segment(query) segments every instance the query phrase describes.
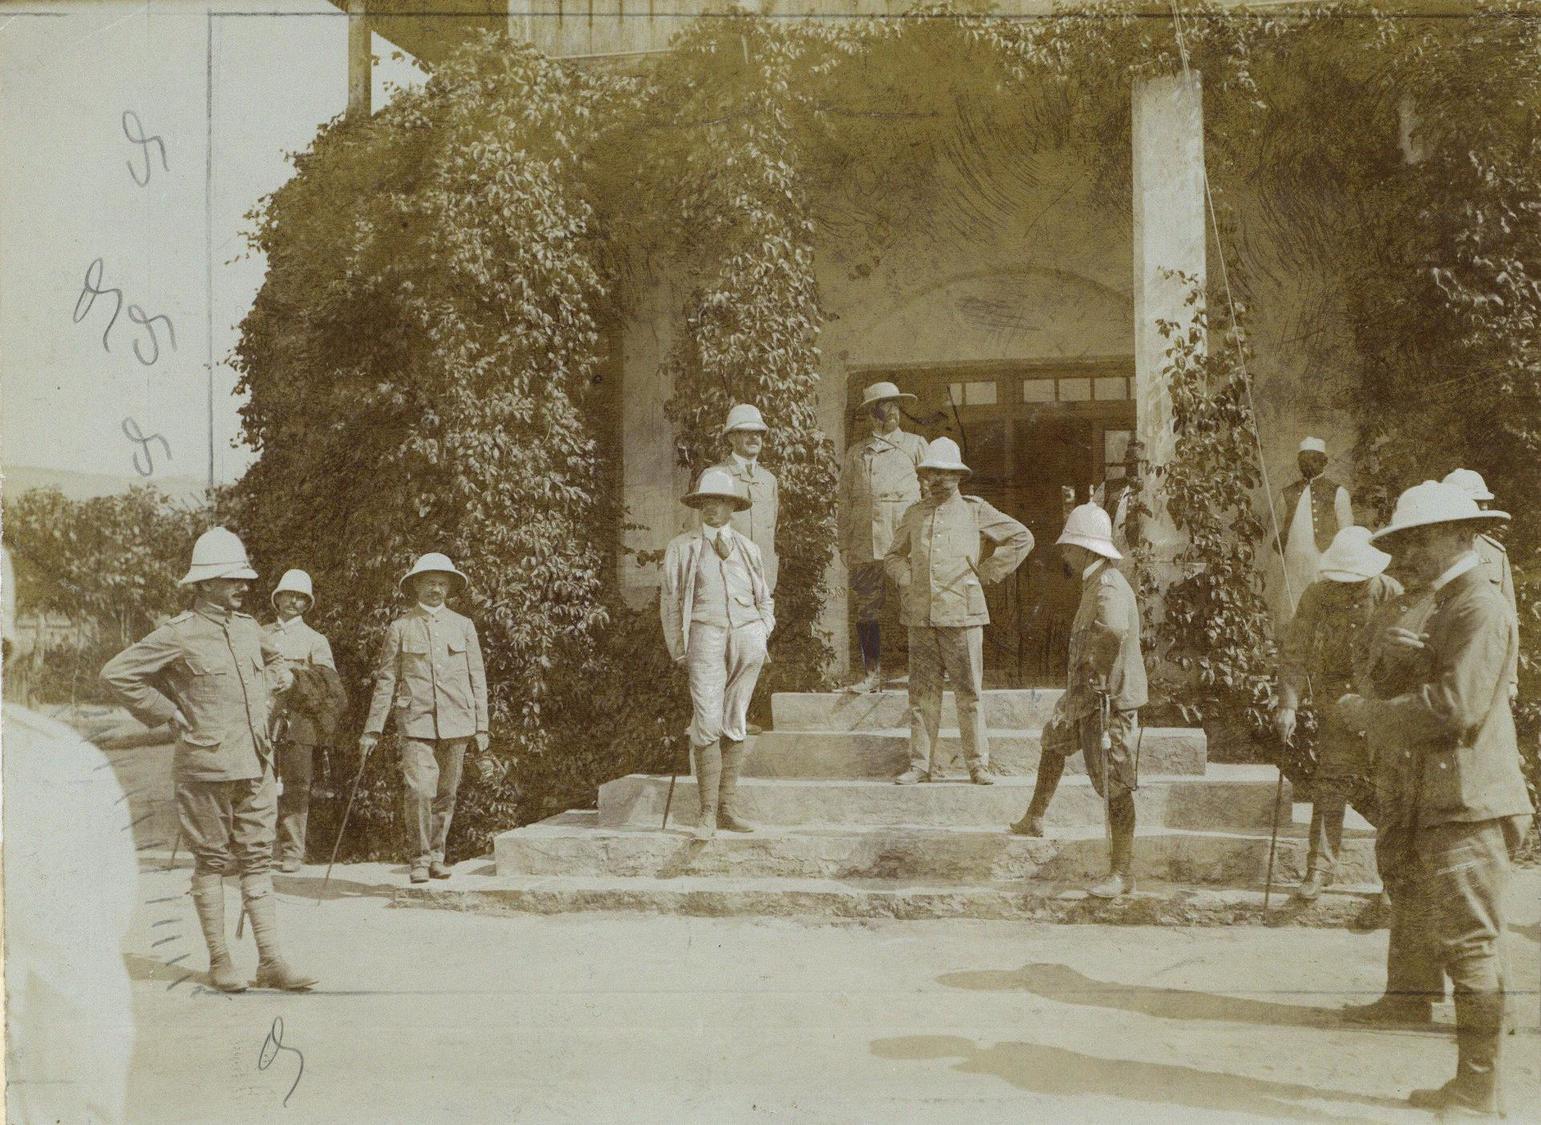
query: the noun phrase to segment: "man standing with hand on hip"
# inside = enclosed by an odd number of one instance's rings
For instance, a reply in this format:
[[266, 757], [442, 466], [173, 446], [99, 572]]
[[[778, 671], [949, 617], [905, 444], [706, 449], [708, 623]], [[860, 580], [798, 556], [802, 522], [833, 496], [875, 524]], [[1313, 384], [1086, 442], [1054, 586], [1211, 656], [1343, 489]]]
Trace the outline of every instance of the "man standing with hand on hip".
[[462, 594], [469, 583], [446, 555], [431, 552], [420, 557], [401, 580], [399, 589], [416, 604], [389, 626], [378, 656], [373, 698], [359, 746], [365, 758], [380, 739], [388, 714], [395, 713], [404, 782], [404, 812], [412, 848], [410, 882], [419, 883], [451, 876], [445, 860], [445, 847], [454, 811], [466, 748], [474, 737], [479, 752], [478, 771], [484, 779], [495, 773], [489, 754], [489, 723], [487, 686], [479, 638], [473, 622], [445, 605], [451, 590]]
[[[896, 780], [897, 785], [939, 780], [937, 750], [944, 677], [951, 681], [969, 775], [974, 784], [990, 784], [987, 723], [981, 704], [983, 685], [983, 627], [990, 621], [983, 586], [1003, 579], [1019, 566], [1034, 546], [1030, 530], [978, 497], [961, 495], [960, 484], [972, 471], [962, 462], [958, 445], [947, 437], [930, 442], [919, 469], [926, 496], [903, 515], [884, 562], [887, 574], [901, 590], [910, 651], [910, 765]], [[984, 541], [994, 544], [994, 552], [981, 562]]]
[[271, 692], [286, 690], [293, 681], [277, 650], [266, 641], [254, 618], [240, 611], [255, 574], [239, 537], [219, 526], [198, 537], [189, 570], [178, 585], [195, 589], [194, 605], [109, 661], [100, 676], [139, 720], [154, 728], [170, 721], [178, 732], [174, 766], [179, 823], [194, 855], [192, 893], [209, 954], [211, 984], [220, 991], [241, 992], [248, 986], [234, 968], [225, 942], [224, 875], [232, 863], [239, 869], [243, 907], [260, 951], [255, 987], [301, 991], [317, 982], [284, 962], [278, 947], [276, 908], [270, 871], [276, 822], [276, 797], [269, 726]]
[[916, 466], [926, 457], [927, 443], [923, 437], [900, 430], [900, 402], [917, 397], [900, 391], [893, 382], [878, 382], [865, 389], [862, 407], [871, 417], [871, 434], [853, 443], [845, 456], [837, 505], [839, 551], [847, 570], [864, 675], [851, 689], [863, 693], [882, 689], [880, 620], [884, 601], [885, 579], [884, 560], [905, 510], [921, 498]]
[[672, 659], [687, 670], [694, 716], [688, 732], [702, 807], [695, 836], [703, 841], [714, 837], [716, 829], [750, 833], [755, 827], [737, 815], [737, 785], [744, 764], [747, 708], [765, 658], [767, 640], [774, 628], [774, 606], [758, 546], [731, 526], [732, 513], [748, 509], [750, 502], [728, 474], [714, 467], [703, 472], [695, 490], [681, 502], [701, 512], [702, 527], [673, 538], [665, 553], [660, 590], [660, 615], [665, 641]]
[[1376, 729], [1401, 743], [1400, 759], [1377, 765], [1380, 831], [1400, 835], [1406, 842], [1405, 894], [1393, 895], [1394, 925], [1410, 926], [1436, 955], [1455, 987], [1457, 1074], [1441, 1087], [1412, 1092], [1411, 1105], [1451, 1115], [1493, 1115], [1499, 1112], [1498, 1063], [1504, 1023], [1504, 986], [1500, 948], [1510, 855], [1520, 842], [1532, 810], [1523, 778], [1508, 691], [1518, 653], [1518, 624], [1500, 592], [1484, 573], [1474, 542], [1483, 527], [1508, 518], [1507, 513], [1484, 511], [1458, 486], [1429, 480], [1402, 493], [1391, 522], [1373, 538], [1432, 589], [1432, 611], [1418, 634], [1402, 628], [1404, 644], [1427, 650], [1429, 659], [1417, 681], [1401, 694], [1381, 700], [1348, 693], [1337, 704], [1343, 722], [1354, 730]]

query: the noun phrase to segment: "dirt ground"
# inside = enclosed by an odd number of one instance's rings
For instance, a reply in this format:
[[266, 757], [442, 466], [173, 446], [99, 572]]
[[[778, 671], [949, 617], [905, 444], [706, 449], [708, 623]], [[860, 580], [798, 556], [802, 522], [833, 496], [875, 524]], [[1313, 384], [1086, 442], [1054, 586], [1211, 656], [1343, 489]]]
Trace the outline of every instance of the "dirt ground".
[[[1382, 981], [1386, 935], [1286, 927], [1109, 927], [954, 921], [833, 924], [604, 914], [496, 917], [393, 905], [380, 893], [317, 902], [283, 896], [280, 916], [290, 957], [323, 978], [315, 994], [222, 996], [197, 988], [205, 958], [180, 872], [147, 871], [130, 948], [137, 1033], [129, 1096], [132, 1120], [150, 1122], [274, 1121], [359, 1122], [1089, 1121], [1420, 1120], [1402, 1101], [1411, 1088], [1443, 1082], [1455, 1061], [1448, 1003], [1438, 1033], [1357, 1030], [1339, 1022], [1339, 1006], [1374, 998]], [[1506, 1050], [1510, 1120], [1541, 1120], [1541, 877], [1523, 873], [1509, 948], [1517, 1028]], [[256, 957], [248, 934], [237, 963], [250, 972]], [[271, 1050], [278, 1017], [285, 1051]]]

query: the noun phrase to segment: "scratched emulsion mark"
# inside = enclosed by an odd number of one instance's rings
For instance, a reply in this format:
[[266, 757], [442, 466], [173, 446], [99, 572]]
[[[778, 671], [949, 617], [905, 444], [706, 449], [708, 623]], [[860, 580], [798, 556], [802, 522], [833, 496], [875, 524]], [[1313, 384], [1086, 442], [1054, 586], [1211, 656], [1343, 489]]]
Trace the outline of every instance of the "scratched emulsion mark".
[[141, 122], [137, 114], [132, 110], [125, 110], [122, 115], [121, 122], [124, 134], [131, 143], [140, 146], [144, 170], [142, 180], [132, 161], [125, 162], [135, 183], [141, 187], [148, 186], [152, 178], [151, 147], [155, 145], [163, 171], [169, 172], [166, 144], [159, 135], [146, 136]]
[[266, 1071], [277, 1059], [279, 1055], [286, 1052], [291, 1053], [296, 1057], [297, 1069], [294, 1080], [283, 1100], [282, 1104], [286, 1109], [289, 1099], [297, 1088], [304, 1071], [304, 1057], [300, 1051], [284, 1044], [284, 1023], [282, 1017], [275, 1017], [259, 1053], [258, 1064], [259, 1071]]

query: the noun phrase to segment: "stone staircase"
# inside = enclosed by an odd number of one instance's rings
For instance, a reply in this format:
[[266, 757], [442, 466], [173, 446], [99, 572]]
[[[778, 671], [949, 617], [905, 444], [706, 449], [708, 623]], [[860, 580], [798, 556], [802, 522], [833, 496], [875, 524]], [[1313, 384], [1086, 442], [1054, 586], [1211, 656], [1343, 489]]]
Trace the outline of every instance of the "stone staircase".
[[[754, 739], [740, 790], [741, 814], [761, 826], [753, 835], [721, 832], [709, 843], [692, 839], [698, 801], [694, 779], [679, 777], [667, 827], [662, 826], [669, 778], [634, 774], [602, 785], [596, 810], [569, 812], [497, 837], [494, 880], [506, 886], [502, 901], [508, 909], [636, 909], [694, 913], [821, 914], [856, 917], [1054, 917], [1064, 913], [1024, 905], [1024, 899], [1081, 898], [1074, 890], [1107, 871], [1102, 802], [1092, 790], [1080, 755], [1071, 759], [1047, 818], [1048, 836], [1031, 840], [1006, 832], [1030, 800], [1043, 726], [1061, 692], [1025, 688], [986, 692], [995, 786], [973, 786], [963, 768], [951, 693], [944, 699], [943, 744], [955, 757], [951, 779], [902, 788], [891, 781], [907, 765], [907, 695], [899, 690], [869, 694], [777, 694], [773, 699], [773, 727]], [[1141, 741], [1135, 864], [1137, 877], [1155, 884], [1205, 885], [1234, 892], [1260, 889], [1266, 874], [1277, 774], [1269, 766], [1209, 764], [1202, 730], [1149, 728]], [[1285, 894], [1302, 873], [1306, 848], [1300, 811], [1284, 806], [1274, 879]], [[1346, 834], [1339, 883], [1374, 884], [1372, 836], [1361, 827]]]

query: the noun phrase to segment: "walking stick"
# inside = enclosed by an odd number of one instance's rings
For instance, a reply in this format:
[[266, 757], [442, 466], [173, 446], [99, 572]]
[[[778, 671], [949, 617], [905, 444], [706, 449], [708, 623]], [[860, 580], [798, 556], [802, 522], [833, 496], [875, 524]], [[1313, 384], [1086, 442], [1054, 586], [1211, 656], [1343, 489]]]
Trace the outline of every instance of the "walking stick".
[[1099, 693], [1099, 747], [1102, 761], [1103, 777], [1103, 792], [1105, 837], [1109, 852], [1110, 864], [1112, 859], [1113, 839], [1111, 819], [1111, 757], [1112, 741], [1109, 729], [1110, 717], [1110, 697], [1105, 693]]
[[672, 764], [669, 787], [667, 793], [665, 809], [661, 826], [661, 831], [666, 829], [679, 769], [678, 759], [675, 755]]
[[324, 897], [340, 846], [363, 773], [367, 765], [368, 753], [361, 758], [360, 766], [353, 780], [345, 810], [334, 845], [332, 849], [320, 892], [316, 901], [318, 906]]
[[1279, 828], [1279, 822], [1284, 776], [1281, 763], [1279, 770], [1274, 803], [1271, 834], [1263, 906], [1265, 913], [1268, 908], [1271, 895], [1274, 874], [1276, 850]]

